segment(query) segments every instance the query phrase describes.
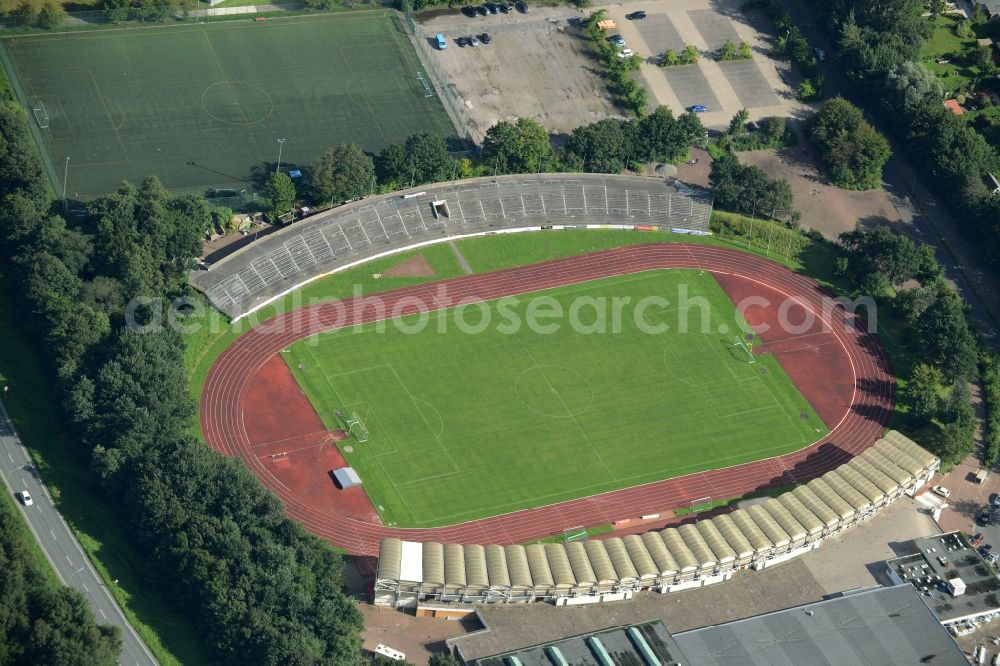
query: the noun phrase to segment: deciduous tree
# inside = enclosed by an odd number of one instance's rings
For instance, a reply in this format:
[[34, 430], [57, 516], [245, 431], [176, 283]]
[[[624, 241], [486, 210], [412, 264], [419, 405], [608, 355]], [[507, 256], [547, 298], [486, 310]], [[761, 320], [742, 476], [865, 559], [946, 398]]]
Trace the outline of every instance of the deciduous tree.
[[364, 196], [372, 191], [375, 179], [375, 172], [373, 160], [357, 145], [343, 143], [336, 147], [327, 149], [317, 160], [309, 170], [311, 185], [315, 199], [321, 203], [339, 203]]
[[270, 174], [263, 190], [264, 195], [269, 201], [269, 211], [272, 217], [279, 217], [291, 211], [296, 194], [295, 186], [290, 177], [284, 172]]
[[909, 409], [909, 415], [916, 424], [927, 424], [938, 414], [939, 398], [938, 393], [944, 383], [943, 373], [937, 367], [924, 363], [920, 363], [914, 367], [906, 387], [906, 403]]

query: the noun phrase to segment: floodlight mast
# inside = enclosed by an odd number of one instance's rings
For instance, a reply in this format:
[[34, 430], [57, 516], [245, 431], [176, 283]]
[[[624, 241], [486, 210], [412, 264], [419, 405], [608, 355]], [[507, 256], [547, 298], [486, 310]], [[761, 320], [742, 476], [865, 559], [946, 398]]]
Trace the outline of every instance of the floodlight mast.
[[280, 172], [280, 168], [282, 152], [283, 144], [287, 140], [283, 138], [279, 138], [278, 140], [279, 149], [277, 163], [275, 172], [276, 174]]

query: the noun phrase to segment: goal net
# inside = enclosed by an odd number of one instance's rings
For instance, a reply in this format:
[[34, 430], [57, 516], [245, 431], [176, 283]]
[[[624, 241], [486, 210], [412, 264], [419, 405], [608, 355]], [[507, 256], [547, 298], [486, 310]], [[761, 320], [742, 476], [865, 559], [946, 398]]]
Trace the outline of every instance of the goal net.
[[563, 537], [564, 542], [582, 541], [586, 539], [588, 535], [588, 532], [586, 528], [582, 526], [576, 526], [564, 530]]
[[369, 430], [356, 412], [352, 412], [350, 416], [346, 420], [346, 424], [348, 431], [355, 439], [359, 443], [364, 443], [368, 441], [369, 435]]
[[738, 336], [735, 340], [733, 346], [735, 348], [745, 355], [745, 359], [748, 364], [753, 364], [756, 362], [756, 358], [753, 352], [753, 344], [755, 338], [753, 334], [744, 334], [746, 335]]
[[705, 496], [707, 497], [698, 498], [691, 501], [690, 508], [691, 513], [699, 513], [713, 508], [713, 501], [711, 496]]
[[40, 128], [44, 129], [49, 128], [49, 116], [42, 102], [38, 101], [33, 109], [34, 116]]
[[425, 75], [421, 72], [417, 70], [417, 78], [420, 82], [424, 91], [424, 97], [429, 98], [433, 96], [433, 92], [431, 87]]

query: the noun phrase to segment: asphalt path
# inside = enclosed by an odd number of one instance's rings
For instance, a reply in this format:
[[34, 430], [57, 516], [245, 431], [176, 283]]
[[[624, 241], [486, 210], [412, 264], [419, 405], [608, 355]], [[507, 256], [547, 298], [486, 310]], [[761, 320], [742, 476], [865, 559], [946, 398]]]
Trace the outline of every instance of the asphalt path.
[[27, 490], [33, 501], [32, 506], [24, 506], [22, 502], [15, 500], [35, 538], [61, 581], [65, 584], [82, 592], [88, 600], [99, 623], [120, 626], [124, 648], [118, 662], [124, 665], [156, 665], [157, 661], [136, 633], [99, 577], [63, 518], [56, 508], [33, 463], [27, 450], [21, 442], [4, 405], [0, 401], [0, 475], [12, 494]]

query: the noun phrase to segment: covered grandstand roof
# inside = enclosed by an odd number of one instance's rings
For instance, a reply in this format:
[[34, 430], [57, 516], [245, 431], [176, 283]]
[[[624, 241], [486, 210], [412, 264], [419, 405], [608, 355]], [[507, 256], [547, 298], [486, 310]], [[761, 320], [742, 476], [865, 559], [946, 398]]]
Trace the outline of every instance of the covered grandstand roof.
[[[895, 466], [894, 478], [873, 471], [874, 463], [859, 465], [849, 463], [808, 484], [752, 507], [674, 528], [600, 541], [500, 546], [488, 546], [406, 542], [391, 538], [382, 540], [378, 571], [378, 581], [419, 586], [421, 590], [453, 593], [459, 589], [474, 596], [492, 588], [539, 595], [660, 580], [712, 569], [718, 565], [783, 551], [813, 535], [853, 518], [856, 511], [874, 506], [866, 493], [885, 498], [885, 494], [859, 468], [900, 490], [914, 483], [921, 472], [933, 469], [938, 460], [911, 442], [904, 447], [880, 443], [875, 459], [882, 467]], [[909, 472], [916, 460], [928, 461], [929, 468]], [[909, 477], [897, 479], [904, 469]]]

